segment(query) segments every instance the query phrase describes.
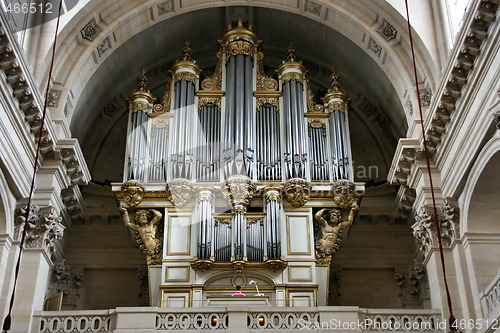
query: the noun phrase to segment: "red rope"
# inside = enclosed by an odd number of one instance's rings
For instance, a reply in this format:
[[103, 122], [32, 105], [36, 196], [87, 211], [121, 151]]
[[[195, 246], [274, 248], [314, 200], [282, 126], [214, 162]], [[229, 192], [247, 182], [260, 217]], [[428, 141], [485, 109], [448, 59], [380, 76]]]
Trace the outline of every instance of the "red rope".
[[29, 216], [31, 203], [34, 190], [35, 180], [38, 164], [41, 144], [43, 133], [43, 129], [45, 121], [50, 87], [52, 76], [55, 55], [57, 36], [59, 27], [62, 5], [62, 0], [60, 0], [57, 23], [55, 33], [49, 74], [45, 97], [43, 112], [35, 157], [33, 174], [30, 191], [26, 210], [24, 224], [19, 227], [23, 227], [22, 238], [21, 236], [20, 247], [15, 270], [14, 284], [10, 300], [9, 311], [4, 320], [3, 326], [2, 328], [3, 332], [8, 332], [11, 327], [11, 316], [14, 303], [16, 289], [20, 267], [21, 257], [26, 236], [26, 231], [25, 224], [27, 223]]
[[455, 319], [453, 312], [451, 299], [447, 281], [446, 269], [445, 264], [439, 223], [436, 205], [435, 196], [432, 178], [429, 155], [427, 147], [427, 143], [425, 131], [423, 114], [421, 104], [416, 65], [413, 42], [411, 28], [408, 5], [408, 0], [405, 0], [407, 19], [409, 35], [413, 64], [415, 83], [417, 92], [418, 104], [421, 121], [421, 126], [423, 138], [423, 142], [426, 161], [431, 192], [433, 208], [434, 218], [439, 246], [440, 258], [442, 268], [449, 313], [450, 313], [449, 320], [450, 330], [452, 330]]

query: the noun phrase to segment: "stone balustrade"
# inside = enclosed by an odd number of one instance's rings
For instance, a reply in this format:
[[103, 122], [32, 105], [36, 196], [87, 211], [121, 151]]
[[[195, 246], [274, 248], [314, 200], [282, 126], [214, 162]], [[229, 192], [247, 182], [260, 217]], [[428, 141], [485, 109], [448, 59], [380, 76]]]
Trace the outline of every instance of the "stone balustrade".
[[34, 313], [34, 322], [31, 333], [58, 333], [71, 332], [75, 333], [100, 332], [120, 333], [145, 332], [193, 332], [205, 330], [216, 330], [220, 332], [262, 332], [278, 330], [287, 331], [312, 330], [316, 332], [329, 332], [333, 330], [370, 333], [379, 332], [434, 332], [443, 331], [444, 323], [438, 310], [426, 309], [370, 309], [355, 307], [328, 307], [282, 308], [236, 305], [227, 307], [181, 308], [160, 308], [156, 307], [122, 308], [107, 310], [53, 311], [38, 312]]

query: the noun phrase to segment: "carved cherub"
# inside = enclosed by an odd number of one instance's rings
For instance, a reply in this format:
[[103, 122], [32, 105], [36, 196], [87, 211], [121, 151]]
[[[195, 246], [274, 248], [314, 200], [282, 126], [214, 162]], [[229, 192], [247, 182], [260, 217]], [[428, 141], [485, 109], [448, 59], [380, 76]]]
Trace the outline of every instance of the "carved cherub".
[[[160, 240], [156, 238], [157, 227], [158, 223], [162, 217], [162, 214], [156, 210], [152, 209], [148, 210], [141, 209], [136, 211], [135, 216], [135, 223], [131, 223], [127, 209], [123, 206], [120, 206], [119, 210], [123, 212], [124, 222], [127, 227], [137, 232], [140, 236], [147, 250], [153, 251], [161, 244]], [[150, 220], [150, 216], [152, 219]]]
[[341, 231], [354, 223], [353, 222], [355, 212], [359, 210], [359, 206], [355, 204], [351, 209], [347, 221], [343, 221], [342, 215], [340, 209], [329, 209], [329, 219], [327, 222], [323, 216], [327, 209], [325, 207], [316, 213], [315, 217], [319, 224], [321, 232], [321, 236], [316, 241], [316, 253], [319, 258], [323, 258], [328, 257], [335, 253], [337, 240]]

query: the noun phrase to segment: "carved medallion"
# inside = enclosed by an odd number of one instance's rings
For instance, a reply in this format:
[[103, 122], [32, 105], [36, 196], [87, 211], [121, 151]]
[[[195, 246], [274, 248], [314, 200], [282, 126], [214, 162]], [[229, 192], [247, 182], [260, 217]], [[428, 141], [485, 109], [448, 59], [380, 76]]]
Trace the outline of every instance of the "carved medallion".
[[347, 180], [336, 180], [333, 186], [333, 199], [337, 206], [343, 209], [345, 209], [352, 206], [353, 203], [357, 202], [359, 198], [359, 194], [356, 193], [354, 183]]
[[190, 180], [179, 178], [171, 181], [168, 186], [171, 196], [171, 200], [174, 205], [179, 208], [185, 206], [191, 199], [194, 195], [194, 187]]
[[123, 199], [129, 207], [134, 207], [138, 205], [143, 201], [145, 188], [143, 184], [138, 180], [130, 180], [122, 184], [121, 188], [123, 196]]
[[303, 179], [299, 178], [293, 178], [286, 182], [284, 187], [287, 200], [295, 207], [299, 207], [304, 205], [308, 201], [310, 197], [310, 193], [312, 188], [310, 183]]

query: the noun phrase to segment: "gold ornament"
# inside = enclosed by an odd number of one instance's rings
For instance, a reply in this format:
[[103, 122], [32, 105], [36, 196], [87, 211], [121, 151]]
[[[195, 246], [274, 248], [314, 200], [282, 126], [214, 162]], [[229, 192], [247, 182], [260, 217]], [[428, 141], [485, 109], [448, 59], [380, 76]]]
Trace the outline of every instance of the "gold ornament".
[[121, 187], [123, 199], [129, 207], [134, 207], [138, 205], [143, 201], [145, 188], [141, 181], [135, 180], [130, 180], [124, 183], [123, 183]]
[[304, 205], [309, 199], [311, 190], [312, 188], [310, 183], [303, 179], [299, 178], [294, 178], [289, 180], [285, 184], [284, 189], [287, 200], [295, 207], [299, 207]]
[[304, 80], [304, 76], [302, 73], [294, 72], [287, 72], [281, 76], [281, 80], [283, 84], [284, 83], [293, 80], [300, 82], [301, 82]]
[[333, 186], [333, 200], [339, 208], [345, 209], [352, 206], [353, 203], [357, 203], [359, 196], [356, 192], [354, 183], [347, 180], [336, 180]]
[[[315, 226], [316, 231], [315, 240], [316, 258], [319, 265], [329, 265], [332, 257], [340, 247], [342, 230], [352, 225], [355, 212], [360, 208], [357, 205], [352, 207], [347, 221], [343, 221], [341, 210], [335, 208], [328, 210], [324, 208], [317, 212], [315, 216], [317, 223]], [[329, 217], [328, 222], [323, 216], [325, 212], [328, 212]]]

